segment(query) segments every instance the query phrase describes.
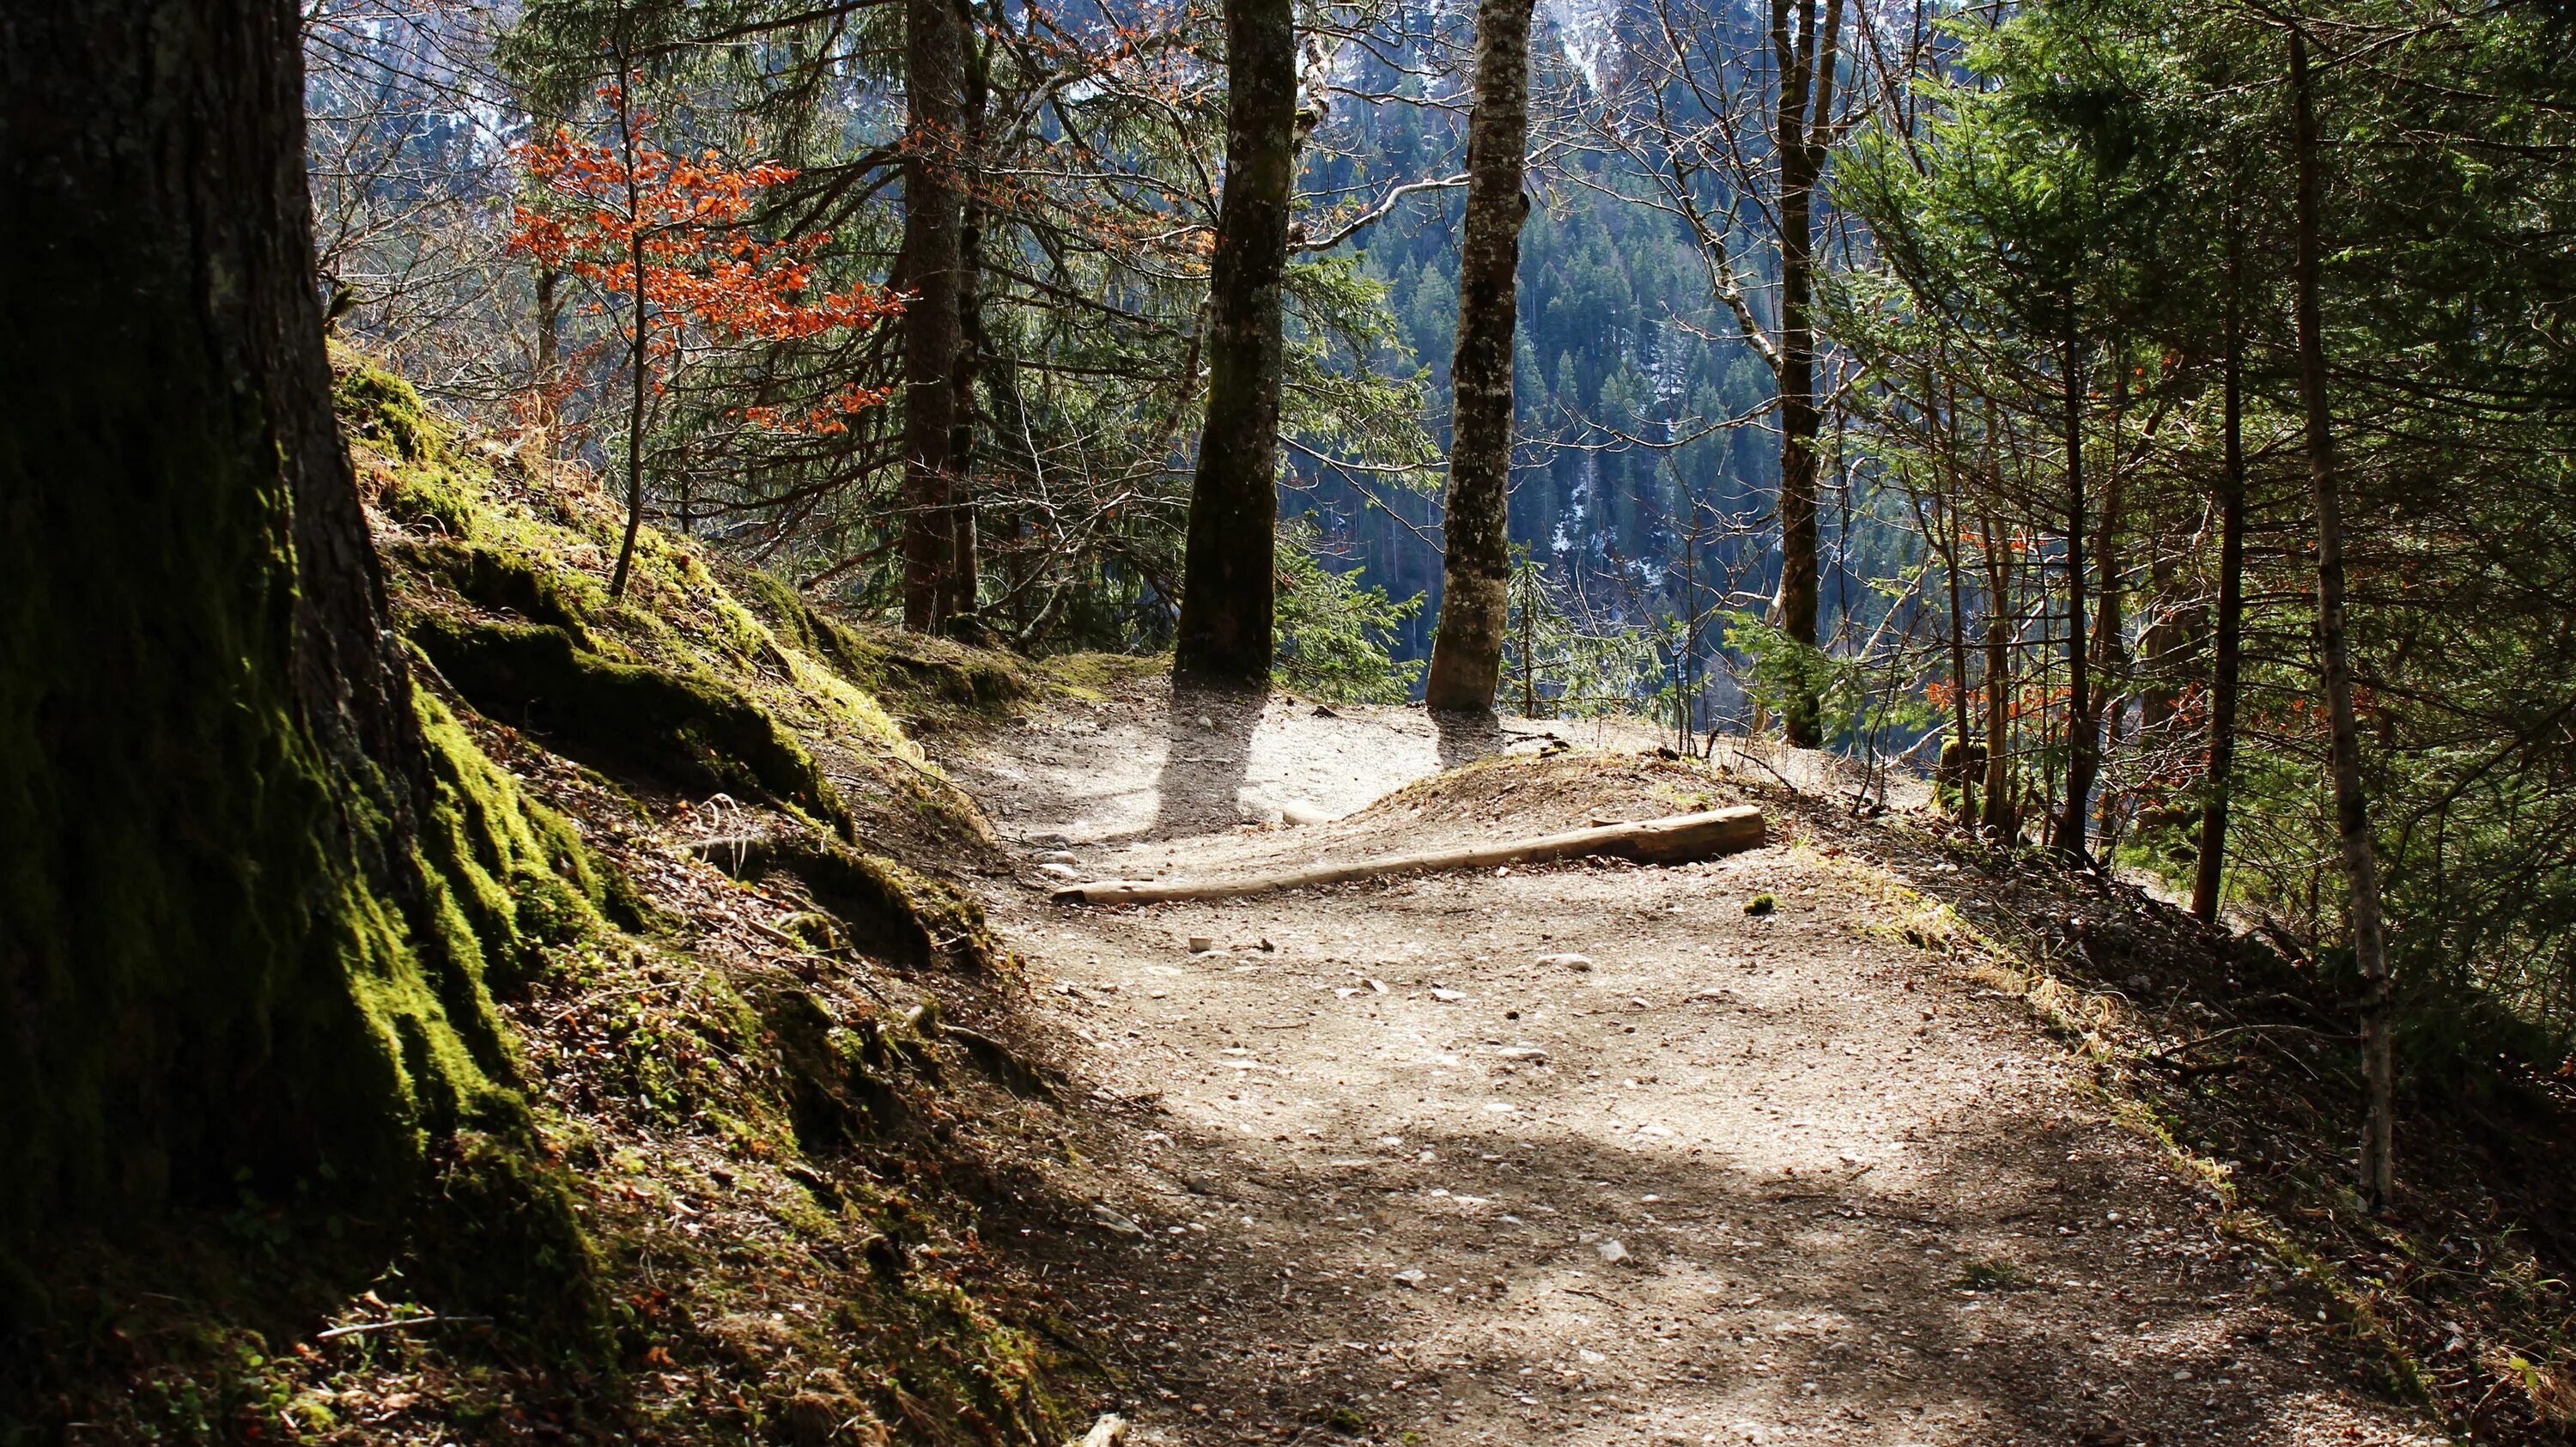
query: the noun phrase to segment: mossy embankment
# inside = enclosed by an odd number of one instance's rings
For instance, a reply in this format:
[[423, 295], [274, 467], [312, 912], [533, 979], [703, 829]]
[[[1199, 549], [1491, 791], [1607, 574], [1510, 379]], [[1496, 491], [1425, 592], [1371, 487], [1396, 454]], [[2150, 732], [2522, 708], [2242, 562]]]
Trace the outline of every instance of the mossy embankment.
[[427, 886], [399, 938], [440, 969], [379, 971], [393, 1058], [425, 1083], [416, 1122], [427, 1183], [404, 1210], [363, 1222], [259, 1191], [54, 1270], [57, 1318], [0, 1376], [0, 1427], [49, 1431], [76, 1420], [146, 1440], [391, 1440], [440, 1424], [475, 1437], [831, 1442], [1032, 1443], [1061, 1439], [1082, 1388], [1047, 1295], [978, 1239], [981, 1213], [1035, 1186], [1011, 1161], [1044, 1130], [1050, 1082], [1011, 1042], [1010, 972], [972, 896], [945, 876], [993, 857], [989, 828], [907, 731], [969, 726], [1037, 696], [1036, 675], [1008, 657], [883, 632], [842, 618], [687, 541], [646, 529], [627, 597], [612, 603], [603, 582], [618, 515], [589, 478], [445, 423], [396, 378], [341, 356], [337, 394], [416, 681], [434, 803], [413, 841]]

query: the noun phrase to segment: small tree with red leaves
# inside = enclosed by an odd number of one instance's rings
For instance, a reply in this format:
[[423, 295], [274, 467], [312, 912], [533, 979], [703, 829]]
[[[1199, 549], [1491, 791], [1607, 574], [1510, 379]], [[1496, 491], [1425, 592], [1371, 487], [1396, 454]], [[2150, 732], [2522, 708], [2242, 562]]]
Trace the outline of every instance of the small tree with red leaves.
[[[632, 104], [633, 75], [599, 88], [610, 121], [606, 141], [578, 140], [568, 128], [516, 148], [536, 196], [517, 208], [511, 248], [586, 280], [600, 291], [595, 311], [623, 313], [631, 398], [626, 466], [627, 522], [610, 583], [611, 599], [623, 596], [642, 515], [646, 431], [650, 405], [691, 357], [725, 347], [815, 339], [833, 331], [868, 328], [901, 308], [898, 297], [880, 288], [820, 292], [812, 253], [829, 240], [827, 233], [765, 241], [746, 224], [762, 194], [797, 173], [771, 161], [732, 166], [712, 149], [694, 157], [672, 154], [649, 143], [654, 116]], [[849, 415], [887, 400], [887, 391], [851, 385], [806, 407], [746, 406], [735, 413], [750, 425], [783, 432], [827, 433], [846, 430]]]

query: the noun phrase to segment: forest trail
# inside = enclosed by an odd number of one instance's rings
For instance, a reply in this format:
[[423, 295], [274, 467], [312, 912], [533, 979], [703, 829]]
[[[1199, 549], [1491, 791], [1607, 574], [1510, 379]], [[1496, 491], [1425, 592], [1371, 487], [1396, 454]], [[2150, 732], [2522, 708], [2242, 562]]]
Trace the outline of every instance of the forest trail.
[[[1073, 1085], [1072, 1157], [1049, 1168], [1093, 1218], [1031, 1224], [1021, 1244], [1115, 1353], [1144, 1442], [1667, 1443], [2429, 1443], [2445, 1439], [2371, 1391], [2313, 1291], [2250, 1245], [2215, 1231], [2213, 1195], [2113, 1106], [2019, 1004], [1902, 939], [1907, 861], [1886, 832], [1768, 791], [1774, 843], [1742, 856], [1665, 870], [1575, 863], [1110, 912], [1053, 905], [1042, 860], [1091, 878], [1188, 873], [1638, 817], [1740, 795], [1739, 783], [1620, 746], [1443, 777], [1364, 810], [1381, 793], [1514, 740], [1444, 737], [1420, 711], [1186, 696], [1143, 680], [1096, 704], [1067, 703], [950, 761], [1030, 866], [988, 891], [996, 923], [1020, 953]], [[1243, 827], [1294, 809], [1308, 827]]]

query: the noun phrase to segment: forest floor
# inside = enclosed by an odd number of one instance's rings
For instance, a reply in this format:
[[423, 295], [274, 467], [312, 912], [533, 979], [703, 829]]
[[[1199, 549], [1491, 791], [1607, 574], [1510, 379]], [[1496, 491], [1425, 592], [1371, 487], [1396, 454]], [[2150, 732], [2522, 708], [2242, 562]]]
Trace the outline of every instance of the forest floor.
[[[1024, 860], [1016, 878], [984, 881], [995, 924], [1027, 961], [1037, 1023], [1080, 1105], [1044, 1131], [1058, 1208], [1017, 1225], [1033, 1265], [1107, 1344], [1144, 1442], [1203, 1444], [1367, 1437], [1407, 1443], [2418, 1443], [2447, 1440], [2385, 1394], [2320, 1291], [2228, 1222], [2221, 1190], [2100, 1085], [2087, 1060], [1951, 940], [1913, 885], [1956, 866], [1838, 804], [1815, 766], [1726, 770], [1652, 754], [1653, 738], [1507, 720], [1502, 733], [1445, 732], [1421, 711], [1190, 694], [1141, 678], [955, 747], [948, 762]], [[1637, 818], [1751, 798], [1771, 815], [1767, 848], [1674, 869], [1577, 862], [1120, 910], [1057, 906], [1047, 891], [1064, 878], [1187, 876]], [[1553, 729], [1575, 748], [1535, 758], [1527, 736]]]

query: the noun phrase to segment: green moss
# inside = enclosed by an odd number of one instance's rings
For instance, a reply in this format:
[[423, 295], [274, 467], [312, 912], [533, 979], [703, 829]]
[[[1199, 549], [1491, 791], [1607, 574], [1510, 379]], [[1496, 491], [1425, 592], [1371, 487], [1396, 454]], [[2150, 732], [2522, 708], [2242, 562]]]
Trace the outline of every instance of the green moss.
[[398, 520], [457, 538], [467, 537], [473, 529], [474, 507], [453, 476], [441, 469], [418, 468], [407, 472], [380, 495], [379, 506]]
[[468, 1132], [460, 1133], [442, 1155], [438, 1177], [417, 1223], [404, 1274], [412, 1289], [444, 1315], [487, 1315], [548, 1358], [594, 1354], [609, 1341], [608, 1315], [600, 1286], [601, 1262], [581, 1223], [563, 1172], [529, 1152], [524, 1141]]
[[[100, 475], [183, 477], [144, 506], [112, 487], [53, 496], [47, 526], [0, 528], [12, 540], [48, 539], [49, 553], [2, 552], [31, 603], [0, 626], [0, 823], [23, 842], [0, 870], [0, 951], [15, 987], [0, 998], [0, 1154], [0, 1248], [22, 1317], [44, 1310], [35, 1290], [61, 1257], [50, 1222], [134, 1226], [174, 1205], [238, 1209], [245, 1199], [351, 1228], [337, 1251], [355, 1264], [467, 1194], [486, 1216], [552, 1217], [553, 1297], [586, 1271], [577, 1225], [541, 1185], [514, 1052], [488, 990], [541, 969], [547, 949], [605, 929], [600, 912], [619, 896], [569, 823], [524, 799], [438, 704], [395, 680], [393, 700], [415, 713], [361, 750], [300, 698], [298, 573], [272, 439], [232, 401], [198, 406], [174, 383], [161, 432]], [[428, 498], [440, 433], [406, 385], [361, 368], [340, 379], [348, 430], [413, 462]], [[204, 1252], [275, 1248], [256, 1234]]]
[[449, 682], [482, 712], [537, 728], [566, 753], [605, 768], [620, 765], [656, 774], [681, 787], [764, 797], [846, 833], [850, 814], [832, 784], [802, 745], [765, 709], [731, 688], [647, 666], [620, 663], [586, 649], [563, 627], [471, 623], [427, 615], [414, 621], [409, 634]]
[[772, 574], [745, 568], [735, 578], [769, 628], [797, 649], [823, 661], [850, 682], [919, 724], [949, 726], [996, 715], [1039, 696], [1042, 690], [1024, 664], [1006, 654], [921, 635], [866, 628], [831, 615]]
[[1143, 679], [1167, 676], [1172, 662], [1170, 654], [1140, 655], [1084, 652], [1050, 657], [1041, 666], [1051, 679], [1071, 692], [1097, 701], [1112, 689]]
[[604, 915], [627, 899], [615, 872], [597, 865], [572, 822], [522, 796], [509, 776], [482, 755], [444, 704], [424, 693], [417, 697], [433, 787], [431, 808], [420, 834], [423, 854], [430, 861], [442, 919], [452, 921], [454, 948], [473, 947], [484, 979], [495, 989], [512, 990], [544, 968], [544, 950], [606, 931]]
[[442, 580], [467, 600], [491, 611], [513, 613], [531, 622], [564, 630], [583, 648], [597, 650], [600, 646], [589, 631], [590, 621], [606, 608], [605, 590], [593, 579], [573, 569], [550, 566], [520, 548], [441, 543], [412, 549], [410, 561]]
[[407, 462], [431, 461], [444, 454], [444, 429], [435, 421], [409, 381], [343, 353], [336, 357], [334, 402], [343, 427], [352, 437], [378, 444]]

